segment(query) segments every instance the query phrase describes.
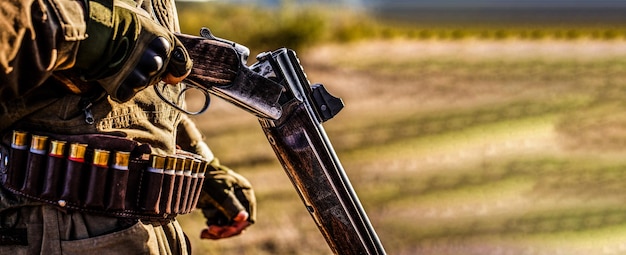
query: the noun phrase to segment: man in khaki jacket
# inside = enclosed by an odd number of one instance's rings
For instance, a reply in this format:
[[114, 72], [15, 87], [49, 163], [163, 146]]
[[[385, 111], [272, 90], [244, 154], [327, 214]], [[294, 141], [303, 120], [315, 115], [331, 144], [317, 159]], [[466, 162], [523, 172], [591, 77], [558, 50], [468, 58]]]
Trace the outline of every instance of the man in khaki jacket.
[[168, 83], [165, 96], [177, 97], [182, 81], [190, 71], [192, 64], [185, 49], [173, 34], [179, 30], [174, 0], [3, 0], [0, 4], [0, 157], [0, 254], [187, 254], [190, 249], [174, 215], [190, 212], [193, 205], [203, 211], [209, 225], [200, 235], [206, 239], [219, 239], [237, 235], [255, 221], [255, 199], [249, 181], [218, 163], [191, 119], [162, 101], [151, 87], [158, 83]]

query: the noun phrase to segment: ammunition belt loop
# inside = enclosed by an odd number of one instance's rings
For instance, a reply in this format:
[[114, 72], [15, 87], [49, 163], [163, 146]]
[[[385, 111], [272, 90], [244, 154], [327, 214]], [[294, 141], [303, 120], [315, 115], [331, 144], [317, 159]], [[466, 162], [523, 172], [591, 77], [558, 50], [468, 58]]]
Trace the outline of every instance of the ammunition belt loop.
[[33, 134], [14, 130], [10, 149], [0, 146], [0, 183], [7, 189], [16, 194], [57, 206], [66, 210], [73, 210], [119, 217], [159, 220], [173, 218], [177, 215], [191, 212], [198, 200], [208, 163], [197, 155], [189, 153], [163, 156], [151, 154], [151, 150], [147, 147], [125, 138], [103, 135], [69, 136], [42, 134]]

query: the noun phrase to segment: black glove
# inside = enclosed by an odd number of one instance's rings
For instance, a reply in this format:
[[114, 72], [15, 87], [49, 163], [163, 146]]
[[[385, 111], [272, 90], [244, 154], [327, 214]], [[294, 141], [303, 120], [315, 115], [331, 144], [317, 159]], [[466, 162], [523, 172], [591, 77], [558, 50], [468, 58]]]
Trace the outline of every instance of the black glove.
[[129, 100], [139, 91], [162, 80], [168, 83], [175, 83], [180, 81], [190, 72], [192, 63], [186, 50], [178, 39], [166, 28], [156, 23], [145, 10], [137, 7], [135, 1], [125, 0], [91, 0], [87, 2], [90, 18], [87, 28], [88, 38], [81, 43], [77, 55], [75, 67], [82, 79], [88, 81], [97, 81], [114, 100], [123, 102]]
[[233, 218], [237, 216], [239, 212], [246, 211], [249, 216], [247, 222], [254, 223], [256, 219], [256, 199], [252, 188], [248, 180], [227, 167], [220, 165], [219, 160], [214, 159], [210, 164], [203, 187], [203, 191], [197, 206], [203, 213], [207, 220], [207, 225], [227, 225], [232, 223]]

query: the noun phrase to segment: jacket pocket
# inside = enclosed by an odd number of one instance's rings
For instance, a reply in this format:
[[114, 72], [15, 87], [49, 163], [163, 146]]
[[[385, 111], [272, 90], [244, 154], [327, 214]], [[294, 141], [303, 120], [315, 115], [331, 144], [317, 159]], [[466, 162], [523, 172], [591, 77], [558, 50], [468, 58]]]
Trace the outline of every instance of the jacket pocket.
[[71, 255], [74, 254], [78, 255], [91, 254], [105, 255], [130, 254], [152, 254], [155, 252], [152, 250], [155, 245], [150, 245], [154, 240], [149, 231], [145, 228], [141, 222], [137, 222], [137, 223], [128, 228], [115, 232], [95, 237], [77, 240], [67, 241], [61, 241], [61, 247], [63, 254]]
[[61, 24], [61, 27], [64, 33], [65, 41], [71, 41], [84, 40], [86, 37], [86, 23], [84, 19], [85, 15], [85, 11], [82, 6], [81, 1], [65, 0], [48, 0], [49, 2], [54, 8], [52, 8]]

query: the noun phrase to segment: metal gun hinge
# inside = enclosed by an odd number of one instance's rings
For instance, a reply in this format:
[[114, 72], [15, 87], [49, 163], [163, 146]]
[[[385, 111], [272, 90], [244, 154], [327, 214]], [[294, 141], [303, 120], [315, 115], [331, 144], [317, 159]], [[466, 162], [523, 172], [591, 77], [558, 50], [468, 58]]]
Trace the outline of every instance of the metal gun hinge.
[[324, 122], [332, 118], [342, 110], [344, 106], [342, 99], [334, 96], [329, 93], [322, 84], [316, 84], [311, 87], [312, 89], [312, 99], [317, 112], [322, 122]]

